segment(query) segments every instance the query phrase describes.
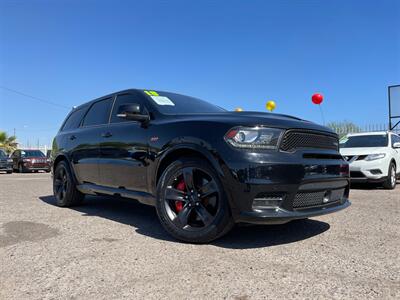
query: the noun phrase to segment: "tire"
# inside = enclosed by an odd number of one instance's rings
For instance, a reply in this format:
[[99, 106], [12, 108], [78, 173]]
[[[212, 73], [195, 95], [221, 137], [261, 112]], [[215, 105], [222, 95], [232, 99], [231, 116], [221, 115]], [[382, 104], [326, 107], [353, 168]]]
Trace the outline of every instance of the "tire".
[[6, 172], [8, 174], [12, 174], [13, 171], [11, 170]]
[[197, 158], [182, 158], [173, 162], [166, 168], [161, 176], [157, 186], [157, 193], [156, 208], [159, 219], [162, 225], [167, 232], [175, 238], [182, 241], [193, 243], [206, 243], [214, 240], [225, 234], [232, 228], [234, 224], [227, 198], [222, 185], [218, 176], [214, 169], [209, 165], [207, 161]]
[[391, 189], [389, 190], [395, 189], [396, 185], [396, 178], [397, 180], [396, 171], [396, 165], [392, 162], [391, 162], [389, 167], [388, 174], [386, 181], [383, 183], [383, 187], [386, 189]]
[[84, 194], [83, 194], [77, 190], [71, 171], [66, 161], [62, 161], [57, 164], [54, 172], [53, 181], [53, 190], [54, 196], [56, 200], [57, 205], [61, 207], [67, 207], [74, 206], [78, 205], [82, 203], [84, 199]]

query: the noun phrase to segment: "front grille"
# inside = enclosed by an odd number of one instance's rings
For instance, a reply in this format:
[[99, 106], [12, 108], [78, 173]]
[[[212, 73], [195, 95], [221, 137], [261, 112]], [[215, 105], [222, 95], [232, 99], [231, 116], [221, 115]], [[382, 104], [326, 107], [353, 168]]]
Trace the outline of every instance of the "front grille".
[[293, 209], [301, 209], [328, 205], [335, 202], [342, 200], [344, 193], [345, 189], [338, 189], [330, 191], [309, 192], [305, 192], [297, 193], [293, 202]]
[[333, 134], [331, 135], [314, 131], [296, 130], [290, 130], [285, 133], [280, 146], [281, 150], [290, 152], [295, 150], [299, 148], [314, 148], [323, 149], [338, 150], [338, 145], [339, 145], [337, 136]]

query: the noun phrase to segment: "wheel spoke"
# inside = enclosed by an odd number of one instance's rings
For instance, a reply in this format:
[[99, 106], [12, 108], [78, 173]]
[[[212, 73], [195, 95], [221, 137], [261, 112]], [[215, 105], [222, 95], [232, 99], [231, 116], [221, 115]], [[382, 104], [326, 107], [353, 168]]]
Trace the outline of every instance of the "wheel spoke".
[[63, 191], [63, 187], [61, 184], [57, 189], [56, 191], [56, 195], [59, 200], [62, 199], [63, 199], [62, 196]]
[[202, 204], [196, 206], [196, 212], [204, 224], [206, 226], [207, 226], [212, 222], [214, 217], [212, 216]]
[[175, 223], [179, 223], [177, 225], [181, 227], [186, 227], [184, 226], [188, 225], [188, 220], [190, 213], [192, 209], [192, 208], [187, 205], [185, 205], [183, 209], [178, 213], [176, 218], [174, 220]]
[[187, 202], [187, 199], [184, 198], [185, 194], [184, 192], [179, 190], [172, 187], [168, 187], [166, 191], [166, 199], [170, 200], [179, 201]]
[[195, 188], [193, 178], [193, 168], [189, 167], [182, 169], [182, 171], [186, 188], [188, 192], [195, 191]]
[[205, 198], [217, 192], [218, 190], [217, 186], [214, 180], [212, 180], [210, 181], [204, 185], [199, 189], [200, 197], [201, 198]]
[[61, 180], [57, 178], [58, 179], [55, 179], [54, 183], [56, 187], [60, 186], [62, 183], [62, 181]]

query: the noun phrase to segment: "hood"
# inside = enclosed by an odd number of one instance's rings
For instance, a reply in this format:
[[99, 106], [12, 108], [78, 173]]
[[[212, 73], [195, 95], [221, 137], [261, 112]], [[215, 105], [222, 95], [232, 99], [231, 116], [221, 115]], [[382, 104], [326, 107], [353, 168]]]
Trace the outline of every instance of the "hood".
[[254, 112], [230, 112], [215, 113], [187, 114], [168, 116], [169, 121], [204, 121], [224, 123], [229, 124], [232, 126], [268, 126], [286, 129], [293, 128], [323, 131], [330, 133], [334, 133], [332, 130], [324, 126], [320, 125], [298, 118], [286, 115], [272, 113]]
[[387, 150], [387, 148], [383, 147], [360, 147], [358, 148], [344, 148], [340, 149], [340, 153], [345, 156], [364, 155], [374, 154], [385, 153]]

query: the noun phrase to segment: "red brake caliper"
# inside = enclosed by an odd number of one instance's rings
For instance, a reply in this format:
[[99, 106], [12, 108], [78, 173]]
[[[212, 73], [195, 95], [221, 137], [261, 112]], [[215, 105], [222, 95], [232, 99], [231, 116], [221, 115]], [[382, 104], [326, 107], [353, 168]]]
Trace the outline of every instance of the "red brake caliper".
[[[175, 200], [175, 208], [178, 214], [183, 208], [183, 201], [181, 201], [177, 200], [176, 202]], [[181, 191], [185, 191], [186, 188], [184, 180], [182, 180], [177, 184], [176, 189], [177, 189]]]

